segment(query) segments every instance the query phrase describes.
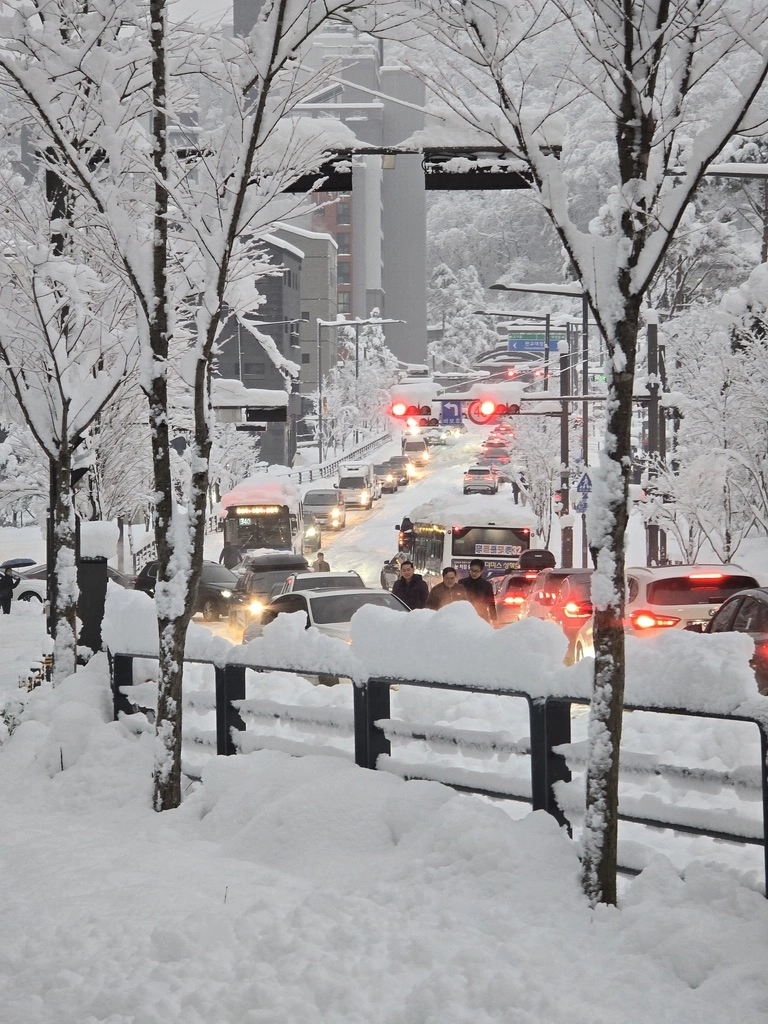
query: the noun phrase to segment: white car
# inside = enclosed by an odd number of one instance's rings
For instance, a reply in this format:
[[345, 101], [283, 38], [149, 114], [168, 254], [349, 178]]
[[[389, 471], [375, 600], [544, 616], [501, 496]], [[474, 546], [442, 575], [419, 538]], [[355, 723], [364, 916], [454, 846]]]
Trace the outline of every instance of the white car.
[[463, 494], [478, 493], [497, 494], [499, 487], [499, 479], [497, 474], [490, 466], [472, 466], [464, 473], [463, 480]]
[[365, 605], [374, 605], [405, 612], [410, 611], [406, 605], [385, 589], [355, 589], [316, 591], [309, 590], [282, 594], [274, 599], [249, 623], [244, 632], [242, 642], [247, 643], [261, 636], [264, 628], [280, 614], [302, 611], [307, 617], [306, 628], [315, 627], [324, 634], [349, 641], [351, 633], [351, 619], [355, 612]]
[[[721, 564], [697, 564], [656, 567], [630, 567], [626, 570], [627, 594], [625, 609], [625, 634], [637, 636], [655, 636], [671, 628], [682, 629], [704, 626], [727, 597], [738, 591], [759, 586], [757, 580], [738, 566]], [[576, 660], [594, 656], [592, 618], [581, 627], [575, 639], [574, 656]]]
[[[47, 581], [48, 573], [46, 564], [39, 564], [15, 570], [16, 574], [20, 577], [20, 581], [13, 593], [14, 600], [18, 601], [38, 603], [45, 603], [47, 599]], [[117, 584], [127, 589], [132, 587], [132, 579], [115, 570], [111, 566], [107, 566], [107, 572], [108, 582]]]
[[274, 593], [274, 597], [287, 593], [310, 590], [316, 590], [365, 589], [365, 583], [357, 572], [353, 570], [348, 571], [312, 572], [292, 573]]

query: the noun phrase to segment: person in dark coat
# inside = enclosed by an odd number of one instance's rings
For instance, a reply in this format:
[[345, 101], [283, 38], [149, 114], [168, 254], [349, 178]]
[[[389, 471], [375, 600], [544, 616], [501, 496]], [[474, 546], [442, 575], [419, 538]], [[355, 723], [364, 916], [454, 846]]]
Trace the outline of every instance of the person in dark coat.
[[6, 567], [3, 574], [0, 577], [0, 606], [3, 614], [9, 614], [13, 595], [13, 591], [18, 585], [21, 577], [13, 575], [11, 567]]
[[393, 585], [391, 592], [412, 610], [424, 608], [429, 595], [429, 589], [427, 583], [420, 574], [415, 573], [413, 563], [409, 560], [403, 560], [400, 567], [400, 576]]
[[482, 559], [473, 559], [470, 563], [469, 576], [461, 579], [458, 584], [463, 588], [479, 615], [494, 625], [497, 617], [496, 613], [495, 598], [492, 584], [481, 576], [486, 565]]
[[442, 571], [443, 581], [431, 589], [425, 608], [436, 610], [456, 601], [468, 601], [468, 595], [463, 587], [458, 586], [458, 579], [456, 571], [452, 566], [447, 566]]
[[241, 562], [242, 556], [238, 547], [230, 544], [225, 544], [220, 555], [219, 563], [224, 565], [227, 569], [232, 569]]

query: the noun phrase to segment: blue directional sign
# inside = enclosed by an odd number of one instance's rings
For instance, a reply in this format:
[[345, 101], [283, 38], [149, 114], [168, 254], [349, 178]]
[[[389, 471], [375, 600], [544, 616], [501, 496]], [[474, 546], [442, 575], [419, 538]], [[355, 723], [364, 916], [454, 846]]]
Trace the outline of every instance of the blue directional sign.
[[588, 499], [586, 493], [580, 497], [580, 499], [574, 507], [573, 511], [577, 513], [586, 513], [588, 508]]
[[441, 401], [441, 414], [440, 421], [442, 425], [448, 426], [459, 425], [463, 422], [462, 409], [462, 401]]
[[576, 486], [576, 491], [581, 494], [588, 495], [592, 489], [592, 483], [588, 474], [584, 473], [580, 479]]

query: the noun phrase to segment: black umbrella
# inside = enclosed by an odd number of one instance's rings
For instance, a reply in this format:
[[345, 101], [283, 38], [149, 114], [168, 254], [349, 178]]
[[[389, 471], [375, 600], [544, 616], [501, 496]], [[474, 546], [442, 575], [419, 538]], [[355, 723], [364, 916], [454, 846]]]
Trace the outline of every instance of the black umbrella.
[[36, 564], [35, 560], [27, 558], [11, 558], [0, 563], [0, 569], [11, 568], [18, 568], [31, 566]]

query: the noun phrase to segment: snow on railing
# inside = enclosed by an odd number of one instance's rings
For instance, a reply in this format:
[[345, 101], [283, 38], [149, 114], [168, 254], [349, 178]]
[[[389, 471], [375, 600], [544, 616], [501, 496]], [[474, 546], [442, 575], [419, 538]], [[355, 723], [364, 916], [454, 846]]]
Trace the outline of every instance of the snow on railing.
[[[295, 648], [290, 659], [276, 657], [277, 648], [263, 647], [261, 660], [245, 647], [233, 648], [228, 658], [213, 665], [215, 694], [191, 693], [193, 707], [200, 715], [215, 710], [216, 730], [186, 726], [184, 740], [195, 749], [226, 755], [244, 754], [263, 749], [279, 750], [292, 755], [317, 754], [346, 757], [365, 768], [387, 771], [404, 779], [429, 780], [496, 799], [513, 799], [547, 812], [569, 830], [580, 823], [584, 811], [583, 772], [574, 779], [571, 771], [583, 769], [583, 744], [571, 743], [571, 707], [589, 703], [582, 693], [552, 695], [468, 680], [438, 681], [398, 676], [373, 676], [361, 669], [345, 644], [323, 644], [312, 648], [321, 658], [314, 671], [299, 667]], [[619, 818], [626, 823], [762, 848], [764, 892], [768, 892], [768, 852], [765, 841], [768, 812], [768, 718], [762, 697], [724, 712], [663, 705], [626, 705], [626, 710], [755, 725], [759, 731], [760, 763], [733, 771], [663, 764], [651, 758], [622, 757], [622, 780], [646, 784], [641, 795], [622, 793]], [[527, 707], [527, 730], [516, 738], [507, 731], [455, 728], [450, 725], [393, 718], [390, 706], [392, 691], [410, 687], [522, 699]], [[252, 670], [262, 682], [268, 672], [292, 673], [326, 682], [351, 682], [352, 708], [285, 705], [273, 700], [246, 698], [246, 673]], [[111, 654], [114, 716], [132, 725], [147, 705], [146, 682], [134, 687], [134, 661], [147, 656], [122, 652]], [[755, 796], [746, 803], [761, 805], [761, 818], [702, 803], [702, 791], [713, 794], [724, 788]], [[622, 871], [637, 872], [647, 860], [648, 849], [636, 841], [622, 849]], [[404, 757], [415, 743], [427, 744], [431, 758], [415, 762]], [[659, 779], [671, 785], [675, 802], [662, 800], [657, 789]], [[682, 788], [687, 780], [697, 797], [686, 804], [682, 798]], [[460, 762], [435, 761], [435, 753], [458, 753]], [[273, 733], [253, 731], [256, 721], [272, 723]], [[472, 757], [483, 763], [476, 768], [466, 767]], [[393, 753], [393, 740], [403, 748]], [[494, 756], [499, 764], [488, 766]], [[187, 664], [207, 659], [188, 659]]]

